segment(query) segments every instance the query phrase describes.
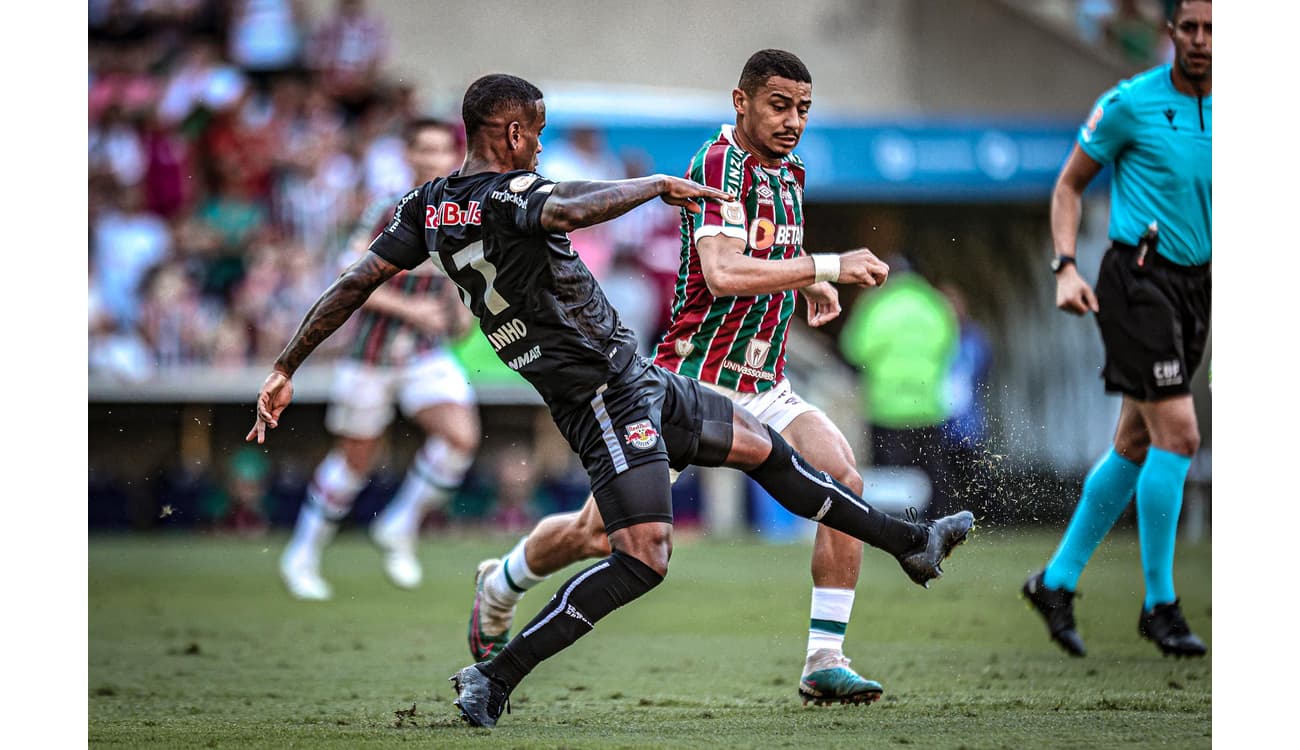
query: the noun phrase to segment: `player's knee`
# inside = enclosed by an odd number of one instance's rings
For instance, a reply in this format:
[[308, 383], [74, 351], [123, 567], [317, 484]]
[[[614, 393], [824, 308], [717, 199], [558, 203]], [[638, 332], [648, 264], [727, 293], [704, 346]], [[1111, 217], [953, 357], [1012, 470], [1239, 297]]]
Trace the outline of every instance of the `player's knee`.
[[481, 432], [477, 418], [472, 415], [468, 415], [443, 427], [441, 431], [443, 438], [452, 450], [464, 455], [471, 455], [477, 452], [480, 441]]
[[1194, 456], [1200, 448], [1200, 436], [1196, 429], [1191, 430], [1181, 431], [1173, 435], [1166, 440], [1168, 444], [1160, 446], [1164, 450], [1184, 456]]
[[646, 523], [624, 528], [611, 535], [610, 542], [612, 549], [635, 558], [662, 577], [666, 576], [672, 551], [671, 532], [671, 525], [660, 523]]
[[378, 440], [344, 438], [339, 441], [339, 449], [350, 471], [355, 474], [365, 475], [370, 472], [378, 446]]
[[1146, 454], [1151, 442], [1149, 434], [1144, 431], [1117, 434], [1114, 446], [1116, 453], [1134, 463], [1140, 464], [1145, 461]]
[[861, 496], [864, 486], [863, 480], [856, 468], [847, 461], [838, 461], [825, 469], [834, 479], [854, 493]]

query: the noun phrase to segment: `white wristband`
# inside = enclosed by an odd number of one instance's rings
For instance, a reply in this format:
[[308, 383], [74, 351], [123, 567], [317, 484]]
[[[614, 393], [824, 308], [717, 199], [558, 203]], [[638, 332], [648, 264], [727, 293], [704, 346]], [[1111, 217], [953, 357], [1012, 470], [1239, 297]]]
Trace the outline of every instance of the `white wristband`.
[[824, 281], [837, 282], [840, 274], [840, 258], [838, 254], [825, 253], [827, 254], [810, 254], [814, 262], [815, 272], [815, 283]]

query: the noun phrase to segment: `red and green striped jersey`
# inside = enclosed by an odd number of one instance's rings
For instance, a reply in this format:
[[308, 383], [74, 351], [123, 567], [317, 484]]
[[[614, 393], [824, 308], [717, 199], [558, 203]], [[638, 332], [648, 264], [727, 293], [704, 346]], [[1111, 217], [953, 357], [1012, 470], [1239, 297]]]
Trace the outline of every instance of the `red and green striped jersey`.
[[[401, 365], [412, 357], [431, 351], [443, 343], [442, 337], [429, 334], [397, 317], [364, 308], [356, 314], [355, 335], [346, 352], [349, 357], [366, 364], [385, 367]], [[385, 283], [386, 288], [407, 296], [439, 295], [447, 281], [431, 263], [425, 263], [410, 271], [402, 271]], [[350, 238], [349, 246], [364, 248], [393, 219], [393, 207], [401, 195], [374, 202], [362, 215], [357, 226], [357, 233]]]
[[745, 254], [758, 259], [780, 260], [802, 256], [804, 165], [792, 152], [777, 169], [764, 167], [756, 157], [735, 144], [732, 125], [723, 125], [718, 133], [695, 154], [686, 177], [739, 196], [738, 202], [727, 204], [704, 203], [700, 215], [683, 211], [681, 260], [669, 327], [656, 351], [655, 363], [679, 374], [747, 393], [764, 392], [782, 379], [789, 322], [795, 310], [797, 294], [794, 290], [760, 296], [716, 297], [711, 294], [702, 273], [696, 243], [699, 238], [718, 234], [746, 241]]

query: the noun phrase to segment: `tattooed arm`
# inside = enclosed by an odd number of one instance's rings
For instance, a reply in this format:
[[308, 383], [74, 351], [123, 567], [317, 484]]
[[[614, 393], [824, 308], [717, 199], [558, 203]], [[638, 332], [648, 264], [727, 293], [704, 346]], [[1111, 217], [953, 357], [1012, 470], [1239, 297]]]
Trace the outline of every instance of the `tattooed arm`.
[[246, 441], [264, 442], [265, 429], [278, 426], [278, 417], [291, 401], [293, 393], [291, 378], [301, 364], [319, 344], [345, 323], [354, 311], [361, 307], [373, 290], [400, 271], [401, 269], [372, 252], [368, 252], [342, 274], [318, 299], [308, 312], [297, 331], [274, 363], [273, 368], [263, 385], [257, 399], [255, 424], [246, 437]]
[[697, 198], [721, 202], [734, 200], [734, 196], [689, 180], [663, 175], [611, 181], [569, 181], [557, 183], [542, 208], [540, 220], [541, 226], [548, 231], [566, 232], [604, 222], [617, 217], [656, 197], [660, 197], [668, 204], [681, 207], [692, 213], [698, 213], [702, 210]]

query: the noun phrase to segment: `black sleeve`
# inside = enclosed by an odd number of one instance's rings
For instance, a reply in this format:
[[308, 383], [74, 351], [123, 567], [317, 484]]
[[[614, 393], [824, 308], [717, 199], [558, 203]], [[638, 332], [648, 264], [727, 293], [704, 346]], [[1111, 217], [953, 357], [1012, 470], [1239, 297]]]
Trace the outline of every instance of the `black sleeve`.
[[423, 233], [424, 215], [424, 201], [420, 199], [427, 185], [408, 192], [398, 203], [394, 211], [393, 217], [378, 236], [370, 243], [369, 250], [385, 260], [400, 268], [407, 270], [413, 269], [430, 258], [425, 246]]
[[489, 209], [493, 211], [498, 224], [520, 234], [530, 235], [550, 233], [540, 225], [542, 209], [556, 183], [531, 172], [516, 172], [504, 174], [495, 184], [488, 196]]

